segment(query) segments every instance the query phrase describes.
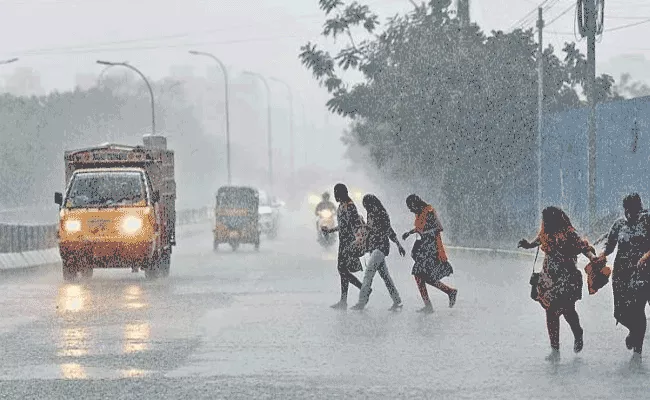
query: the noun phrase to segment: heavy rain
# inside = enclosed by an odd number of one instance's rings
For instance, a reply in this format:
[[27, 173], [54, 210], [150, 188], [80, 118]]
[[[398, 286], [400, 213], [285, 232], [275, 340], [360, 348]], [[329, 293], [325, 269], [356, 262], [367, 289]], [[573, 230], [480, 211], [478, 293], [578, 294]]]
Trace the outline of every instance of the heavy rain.
[[644, 399], [650, 392], [647, 360], [643, 359], [650, 291], [650, 221], [647, 172], [650, 132], [650, 6], [646, 0], [323, 0], [155, 1], [0, 0], [2, 45], [0, 57], [0, 398], [18, 399]]

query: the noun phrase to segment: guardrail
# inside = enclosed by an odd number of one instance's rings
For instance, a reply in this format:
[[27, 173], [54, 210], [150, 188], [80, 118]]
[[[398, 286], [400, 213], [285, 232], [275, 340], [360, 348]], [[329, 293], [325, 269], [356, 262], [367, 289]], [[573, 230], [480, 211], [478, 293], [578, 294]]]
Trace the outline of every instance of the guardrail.
[[[5, 253], [22, 253], [32, 251], [51, 249], [57, 247], [57, 238], [58, 224], [14, 224], [0, 223], [0, 254]], [[214, 214], [214, 210], [210, 207], [203, 207], [205, 208], [184, 210], [177, 211], [176, 218], [176, 225], [179, 226], [207, 221], [211, 220]]]

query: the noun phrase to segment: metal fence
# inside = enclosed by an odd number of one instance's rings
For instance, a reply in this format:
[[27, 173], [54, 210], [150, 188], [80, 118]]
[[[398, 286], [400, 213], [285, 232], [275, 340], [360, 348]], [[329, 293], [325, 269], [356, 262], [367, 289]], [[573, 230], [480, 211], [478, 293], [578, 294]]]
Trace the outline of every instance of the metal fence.
[[[29, 251], [42, 250], [57, 247], [57, 241], [58, 224], [18, 224], [0, 223], [0, 253], [17, 253]], [[176, 218], [176, 225], [180, 226], [208, 221], [214, 216], [214, 210], [210, 207], [203, 208], [177, 211]]]

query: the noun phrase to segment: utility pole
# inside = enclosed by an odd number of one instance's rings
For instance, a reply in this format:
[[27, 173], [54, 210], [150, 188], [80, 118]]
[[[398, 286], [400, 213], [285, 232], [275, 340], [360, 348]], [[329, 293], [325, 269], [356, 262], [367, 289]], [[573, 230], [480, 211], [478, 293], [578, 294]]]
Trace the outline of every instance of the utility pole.
[[596, 36], [603, 33], [604, 0], [577, 0], [579, 29], [582, 37], [586, 37], [588, 47], [587, 51], [588, 87], [589, 117], [588, 122], [588, 224], [590, 233], [594, 233], [595, 226], [597, 215], [596, 192], [596, 115], [595, 111], [596, 95], [596, 77], [595, 64]]
[[543, 13], [543, 7], [538, 7], [538, 19], [537, 23], [538, 35], [538, 50], [537, 54], [538, 62], [538, 121], [537, 144], [537, 156], [538, 178], [537, 191], [539, 220], [541, 220], [542, 204], [542, 145], [543, 123], [544, 85], [543, 79], [544, 75], [543, 50], [543, 30], [544, 26]]
[[470, 23], [470, 0], [457, 0], [457, 15], [460, 21], [462, 26], [468, 26]]

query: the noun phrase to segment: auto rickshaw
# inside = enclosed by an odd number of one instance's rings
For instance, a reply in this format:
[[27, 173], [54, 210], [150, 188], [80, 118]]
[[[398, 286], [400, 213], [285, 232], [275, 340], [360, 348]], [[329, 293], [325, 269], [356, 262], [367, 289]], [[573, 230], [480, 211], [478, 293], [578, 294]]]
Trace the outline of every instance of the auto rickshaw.
[[219, 189], [216, 196], [214, 239], [213, 247], [216, 252], [220, 244], [225, 243], [229, 244], [235, 252], [241, 244], [253, 244], [256, 250], [259, 250], [260, 242], [259, 203], [259, 194], [256, 189], [248, 187], [227, 186]]

